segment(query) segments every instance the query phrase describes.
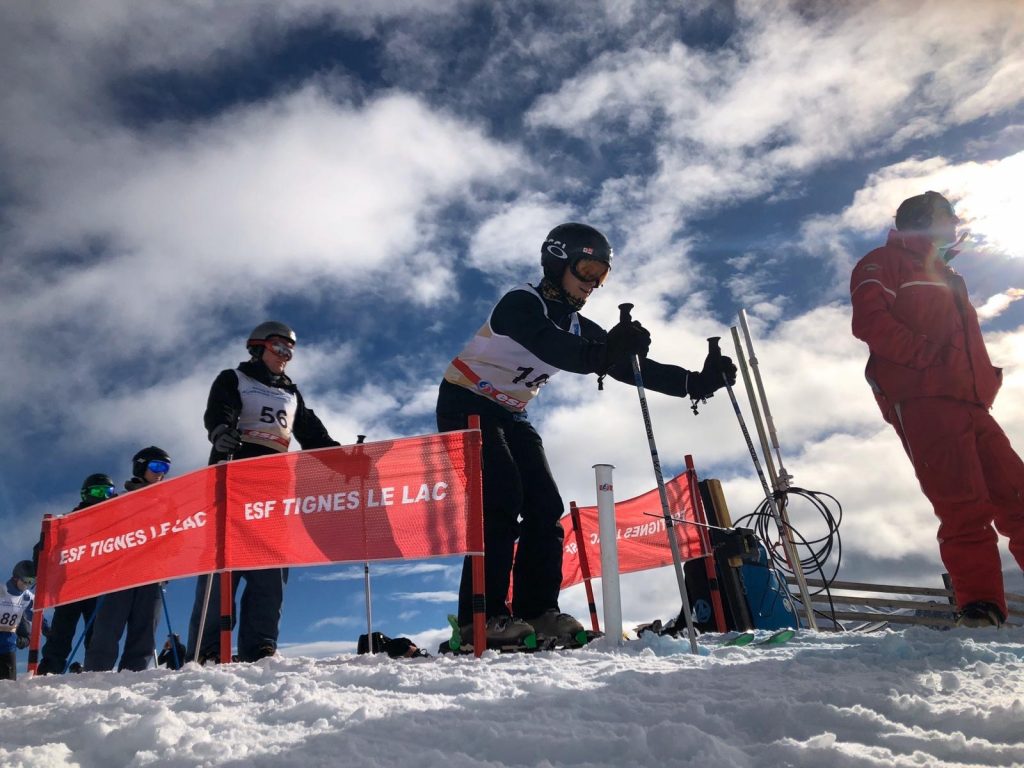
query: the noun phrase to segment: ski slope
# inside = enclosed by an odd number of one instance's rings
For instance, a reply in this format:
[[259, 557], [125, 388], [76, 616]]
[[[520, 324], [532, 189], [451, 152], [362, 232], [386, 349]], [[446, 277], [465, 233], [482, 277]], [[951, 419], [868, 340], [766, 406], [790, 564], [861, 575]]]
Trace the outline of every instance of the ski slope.
[[113, 766], [253, 766], [311, 768], [315, 766], [492, 766], [828, 766], [1024, 766], [1024, 629], [939, 631], [916, 628], [870, 634], [800, 634], [786, 646], [719, 648], [704, 656], [692, 656], [687, 641], [648, 636], [615, 649], [597, 644], [577, 651], [394, 660], [385, 656], [275, 657], [255, 664], [205, 668], [190, 664], [181, 672], [95, 673], [0, 682], [4, 713], [0, 723], [0, 766], [109, 768]]

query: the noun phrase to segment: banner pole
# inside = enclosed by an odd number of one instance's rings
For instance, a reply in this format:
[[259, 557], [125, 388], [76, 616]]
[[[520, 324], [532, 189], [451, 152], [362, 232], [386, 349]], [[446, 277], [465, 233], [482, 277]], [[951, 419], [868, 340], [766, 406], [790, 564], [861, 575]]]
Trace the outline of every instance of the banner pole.
[[599, 520], [599, 532], [601, 548], [602, 588], [604, 618], [606, 637], [610, 638], [615, 645], [622, 645], [622, 623], [617, 544], [617, 530], [615, 518], [613, 483], [612, 477], [614, 466], [609, 464], [594, 464]]
[[221, 663], [231, 663], [233, 593], [232, 584], [232, 572], [227, 569], [229, 561], [229, 547], [227, 498], [228, 492], [228, 472], [231, 462], [224, 462], [216, 465], [216, 501], [219, 521], [220, 545], [220, 622], [219, 626], [220, 634], [219, 653]]
[[576, 502], [570, 501], [570, 515], [575, 535], [581, 571], [583, 577], [592, 627], [595, 632], [600, 631], [591, 573], [589, 565], [589, 559], [581, 526], [581, 520]]
[[198, 629], [194, 652], [193, 661], [198, 663], [208, 614], [208, 610], [211, 597], [212, 585], [216, 573], [210, 573], [205, 576], [206, 580], [204, 597]]
[[[482, 437], [480, 415], [468, 415], [468, 428], [477, 432], [472, 438], [467, 465], [467, 473], [472, 482], [470, 507], [467, 531], [471, 551], [484, 552], [482, 474]], [[484, 555], [471, 555], [472, 581], [473, 642], [474, 654], [479, 659], [487, 645], [486, 622], [485, 564]]]
[[[51, 529], [55, 519], [52, 514], [44, 514], [41, 527], [41, 540], [43, 545], [39, 555], [37, 570], [36, 595], [46, 595], [45, 589], [48, 584], [48, 568], [49, 552], [52, 546], [52, 540]], [[39, 649], [43, 619], [43, 612], [48, 605], [41, 607], [36, 599], [33, 605], [33, 620], [30, 631], [30, 640], [27, 670], [30, 676], [34, 676], [38, 668]]]

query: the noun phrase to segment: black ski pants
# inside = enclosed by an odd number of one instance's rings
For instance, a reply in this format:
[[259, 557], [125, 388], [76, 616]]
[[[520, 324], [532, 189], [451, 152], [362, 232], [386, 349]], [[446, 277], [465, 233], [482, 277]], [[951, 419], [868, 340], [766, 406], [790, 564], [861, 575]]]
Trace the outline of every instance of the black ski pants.
[[[559, 522], [564, 506], [547, 461], [541, 437], [523, 414], [509, 414], [508, 419], [482, 414], [481, 418], [484, 525], [486, 617], [508, 615], [507, 599], [511, 575], [513, 586], [512, 615], [528, 620], [552, 608], [557, 609], [561, 582], [564, 531]], [[472, 561], [467, 557], [464, 563], [459, 596], [458, 621], [464, 625], [472, 622]], [[437, 413], [439, 431], [452, 431], [467, 428], [467, 414], [447, 414]]]
[[[38, 668], [39, 674], [59, 674], [63, 672], [72, 649], [79, 618], [88, 623], [95, 611], [98, 598], [90, 598], [56, 607], [50, 623], [50, 631], [41, 652], [41, 660]], [[84, 644], [86, 654], [90, 646], [94, 627], [90, 626], [86, 632]]]
[[[267, 569], [232, 572], [232, 604], [241, 579], [246, 581], [240, 601], [240, 611], [237, 615], [238, 631], [237, 647], [239, 660], [245, 662], [254, 661], [266, 655], [261, 649], [276, 649], [282, 612], [284, 589], [288, 576], [288, 569]], [[197, 643], [200, 649], [200, 658], [219, 657], [220, 574], [214, 574], [209, 606], [201, 637], [199, 635], [199, 627], [208, 576], [200, 576], [197, 580], [195, 598], [189, 628], [187, 659], [193, 660]], [[235, 624], [236, 611], [232, 609], [232, 628]]]
[[111, 671], [117, 662], [121, 636], [126, 636], [118, 670], [140, 671], [148, 668], [155, 651], [155, 631], [159, 619], [160, 593], [160, 584], [150, 584], [104, 595], [104, 599], [97, 609], [90, 644], [85, 654], [84, 671]]
[[4, 653], [0, 653], [0, 680], [17, 680], [17, 660], [15, 651], [11, 651]]

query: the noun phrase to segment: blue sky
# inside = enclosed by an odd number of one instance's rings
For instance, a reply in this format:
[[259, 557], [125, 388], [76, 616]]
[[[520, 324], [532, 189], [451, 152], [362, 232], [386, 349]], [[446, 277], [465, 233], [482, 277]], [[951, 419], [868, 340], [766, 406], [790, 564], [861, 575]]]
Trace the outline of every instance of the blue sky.
[[[1017, 2], [705, 2], [488, 3], [392, 1], [359, 11], [324, 2], [181, 3], [106, 1], [70, 6], [42, 3], [8, 5], [0, 29], [0, 110], [0, 315], [9, 361], [0, 400], [6, 430], [0, 449], [0, 553], [8, 564], [28, 555], [42, 515], [71, 509], [83, 476], [99, 470], [124, 481], [135, 449], [155, 443], [169, 450], [179, 473], [204, 465], [208, 448], [201, 420], [207, 392], [216, 373], [243, 360], [245, 334], [264, 318], [282, 319], [297, 328], [300, 344], [289, 372], [340, 442], [428, 433], [440, 374], [504, 289], [539, 276], [539, 244], [552, 225], [583, 220], [606, 231], [617, 251], [613, 275], [585, 312], [608, 327], [625, 300], [653, 335], [652, 358], [697, 368], [712, 334], [728, 338], [739, 308], [747, 308], [787, 466], [799, 485], [831, 492], [845, 505], [843, 577], [936, 583], [939, 570], [933, 519], [893, 433], [881, 422], [861, 374], [867, 350], [849, 334], [848, 275], [853, 262], [883, 239], [899, 201], [929, 188], [949, 193], [972, 232], [972, 247], [956, 261], [983, 313], [991, 354], [1007, 376], [994, 412], [1016, 445], [1024, 445], [1022, 394], [1024, 241], [1018, 189], [1024, 173], [1024, 10]], [[616, 464], [616, 492], [625, 499], [654, 487], [636, 394], [613, 381], [599, 394], [593, 379], [564, 374], [531, 409], [566, 501], [593, 504], [592, 464]], [[734, 513], [755, 507], [760, 490], [728, 401], [718, 396], [695, 419], [684, 402], [652, 394], [651, 408], [662, 459], [673, 472], [691, 452], [701, 475], [721, 478]], [[292, 573], [281, 642], [323, 652], [354, 641], [363, 618], [361, 568], [337, 566]], [[375, 567], [374, 612], [387, 634], [432, 636], [453, 606], [459, 567], [435, 563]], [[627, 621], [666, 617], [678, 608], [670, 572], [624, 582]], [[192, 584], [169, 587], [175, 628], [184, 628]], [[562, 607], [582, 614], [584, 598], [573, 590]], [[1008, 586], [1024, 591], [1018, 572]]]

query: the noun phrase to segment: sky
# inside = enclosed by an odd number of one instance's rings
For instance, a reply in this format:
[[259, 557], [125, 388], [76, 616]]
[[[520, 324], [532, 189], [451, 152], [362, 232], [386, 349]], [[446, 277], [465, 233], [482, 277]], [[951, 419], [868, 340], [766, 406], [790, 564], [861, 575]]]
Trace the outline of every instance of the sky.
[[620, 648], [520, 654], [402, 659], [342, 654], [329, 659], [274, 657], [249, 665], [206, 667], [190, 664], [180, 672], [96, 673], [0, 682], [6, 716], [0, 720], [0, 763], [15, 768], [104, 768], [119, 766], [318, 768], [337, 765], [425, 767], [678, 766], [886, 768], [1024, 766], [1019, 724], [1024, 686], [1024, 629], [935, 631], [916, 627], [902, 632], [819, 634], [805, 632], [780, 648], [712, 648], [703, 656], [691, 655], [686, 640], [649, 636]]
[[[0, 556], [10, 564], [29, 555], [43, 515], [71, 510], [84, 476], [103, 471], [123, 483], [136, 449], [156, 443], [172, 454], [174, 474], [204, 466], [209, 448], [201, 420], [215, 374], [244, 360], [247, 332], [270, 317], [294, 326], [300, 342], [288, 370], [335, 439], [347, 443], [431, 433], [437, 385], [446, 366], [508, 288], [539, 278], [539, 248], [548, 230], [565, 221], [584, 221], [606, 232], [615, 249], [614, 272], [583, 313], [608, 328], [625, 300], [652, 335], [651, 358], [699, 369], [712, 335], [732, 354], [730, 328], [745, 308], [786, 466], [797, 486], [829, 492], [843, 504], [841, 578], [939, 586], [936, 524], [895, 435], [881, 420], [862, 375], [867, 349], [849, 333], [848, 272], [864, 253], [883, 242], [900, 200], [932, 188], [948, 195], [973, 236], [953, 265], [965, 276], [994, 362], [1006, 376], [993, 412], [1017, 447], [1023, 446], [1024, 236], [1018, 195], [1024, 164], [1024, 7], [1012, 0], [901, 2], [653, 2], [553, 3], [390, 0], [352, 8], [311, 0], [237, 3], [96, 1], [85, 5], [8, 3], [0, 25], [0, 318], [7, 360], [0, 407], [5, 429], [0, 451]], [[565, 501], [594, 504], [593, 464], [613, 463], [617, 496], [627, 499], [655, 486], [637, 395], [626, 385], [563, 373], [530, 408]], [[729, 400], [716, 395], [695, 418], [684, 401], [650, 393], [651, 416], [666, 474], [677, 473], [690, 453], [701, 476], [720, 478], [734, 518], [757, 507], [762, 492]], [[350, 650], [365, 623], [361, 566], [335, 565], [291, 573], [280, 642], [297, 651]], [[377, 627], [394, 636], [439, 630], [454, 607], [459, 562], [373, 565], [373, 606]], [[624, 619], [638, 622], [676, 614], [679, 601], [671, 569], [623, 579]], [[179, 581], [167, 587], [174, 631], [184, 632], [194, 585]], [[820, 518], [794, 504], [792, 522], [809, 537]], [[564, 593], [561, 608], [582, 616], [586, 601], [578, 588]], [[1004, 555], [1009, 590], [1024, 593], [1020, 570]]]

